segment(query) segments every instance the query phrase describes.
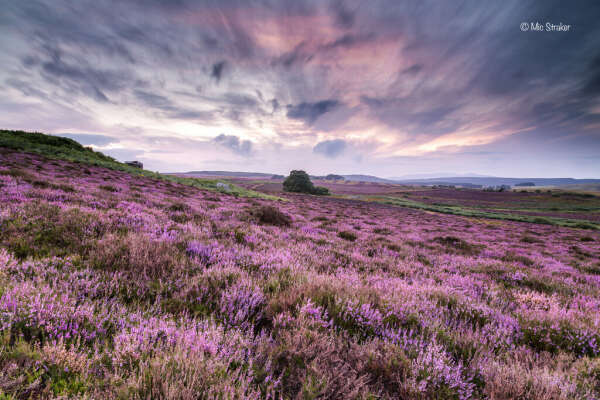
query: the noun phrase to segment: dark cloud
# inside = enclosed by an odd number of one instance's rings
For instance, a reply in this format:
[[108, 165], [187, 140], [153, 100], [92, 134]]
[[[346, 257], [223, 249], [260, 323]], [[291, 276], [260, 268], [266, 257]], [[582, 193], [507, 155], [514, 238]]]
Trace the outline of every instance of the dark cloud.
[[169, 99], [164, 96], [149, 92], [141, 90], [135, 90], [134, 93], [135, 97], [147, 106], [154, 108], [160, 109], [166, 111], [171, 111], [175, 110], [173, 103]]
[[36, 97], [43, 99], [48, 100], [48, 95], [44, 92], [38, 88], [31, 85], [31, 84], [20, 79], [10, 78], [5, 81], [6, 85], [16, 89], [26, 96]]
[[377, 36], [371, 33], [369, 34], [360, 35], [350, 34], [346, 34], [335, 40], [329, 43], [324, 44], [321, 48], [323, 50], [329, 50], [339, 48], [349, 48], [374, 41]]
[[323, 100], [318, 102], [310, 103], [304, 102], [297, 105], [288, 105], [287, 115], [289, 118], [302, 120], [309, 124], [311, 124], [324, 114], [333, 110], [339, 106], [340, 102], [336, 100], [330, 99], [328, 100]]
[[344, 28], [350, 28], [354, 25], [355, 21], [355, 13], [348, 8], [345, 3], [341, 0], [337, 0], [332, 3], [332, 10], [335, 18], [335, 22], [340, 26]]
[[272, 107], [272, 111], [273, 113], [277, 111], [279, 109], [280, 105], [277, 99], [272, 99], [271, 102]]
[[108, 102], [109, 100], [105, 93], [118, 91], [126, 87], [128, 75], [127, 72], [96, 68], [81, 60], [77, 60], [77, 62], [68, 62], [64, 60], [64, 56], [62, 50], [56, 47], [45, 47], [42, 53], [42, 57], [46, 58], [38, 61], [31, 60], [25, 60], [24, 65], [30, 68], [38, 68], [42, 76], [49, 80], [66, 89], [71, 91], [76, 90], [89, 96], [100, 102]]
[[[374, 116], [379, 120], [393, 127], [402, 125], [407, 132], [419, 134], [421, 138], [426, 137], [432, 138], [453, 131], [461, 126], [463, 122], [459, 118], [461, 117], [450, 118], [450, 115], [454, 113], [460, 114], [461, 110], [462, 104], [446, 102], [443, 105], [437, 98], [432, 97], [433, 100], [423, 100], [417, 104], [410, 96], [405, 98], [391, 97], [375, 97], [361, 96], [361, 102], [366, 105]], [[423, 107], [424, 101], [428, 101], [427, 106]]]
[[424, 67], [420, 64], [415, 64], [403, 70], [401, 73], [414, 75], [419, 73], [423, 68]]
[[211, 77], [215, 79], [219, 83], [223, 75], [224, 69], [226, 65], [226, 61], [220, 61], [220, 62], [213, 64], [211, 72]]
[[315, 51], [309, 48], [308, 44], [304, 40], [298, 44], [290, 51], [283, 54], [275, 58], [272, 63], [275, 66], [280, 65], [288, 69], [292, 67], [297, 65], [301, 65], [307, 63], [313, 59]]
[[600, 54], [598, 54], [592, 61], [589, 66], [588, 70], [589, 74], [587, 79], [584, 83], [583, 88], [583, 94], [588, 95], [595, 96], [600, 95]]
[[238, 136], [221, 134], [213, 139], [214, 142], [229, 149], [233, 152], [240, 155], [247, 156], [251, 154], [253, 145], [251, 141], [247, 140], [241, 140]]
[[334, 158], [340, 155], [344, 152], [347, 147], [347, 142], [339, 138], [334, 140], [328, 140], [317, 143], [314, 147], [312, 152], [323, 155], [327, 157]]
[[165, 96], [143, 90], [134, 90], [133, 94], [143, 105], [144, 107], [148, 107], [153, 110], [161, 111], [161, 115], [164, 117], [173, 119], [194, 120], [207, 122], [214, 118], [214, 113], [207, 111], [196, 110], [185, 107], [178, 106], [178, 105]]

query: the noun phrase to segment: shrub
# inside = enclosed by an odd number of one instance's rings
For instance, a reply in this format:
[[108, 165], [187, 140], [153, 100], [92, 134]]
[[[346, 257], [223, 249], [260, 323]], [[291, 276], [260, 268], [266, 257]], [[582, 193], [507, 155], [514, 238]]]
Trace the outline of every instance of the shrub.
[[541, 240], [530, 236], [523, 236], [520, 240], [521, 242], [530, 244], [537, 243], [545, 243]]
[[437, 237], [432, 240], [449, 248], [454, 249], [457, 253], [465, 255], [475, 255], [479, 254], [483, 246], [469, 243], [462, 239], [457, 237], [451, 236], [446, 236], [442, 237]]
[[284, 190], [291, 192], [310, 193], [314, 190], [314, 186], [306, 172], [301, 170], [292, 170], [289, 176], [284, 180], [283, 185]]
[[190, 207], [187, 204], [178, 202], [179, 203], [174, 203], [167, 208], [168, 211], [175, 212], [183, 212], [190, 211]]
[[328, 189], [325, 187], [324, 187], [319, 186], [315, 187], [312, 193], [312, 194], [319, 195], [328, 195], [330, 194], [329, 189]]
[[117, 188], [111, 185], [100, 185], [99, 188], [106, 191], [111, 192], [117, 192], [118, 190]]
[[173, 221], [177, 223], [182, 223], [180, 224], [186, 223], [194, 218], [192, 216], [182, 213], [174, 213], [169, 216], [169, 218]]
[[390, 229], [386, 228], [375, 228], [374, 230], [373, 228], [373, 233], [383, 235], [390, 235], [393, 233]]
[[352, 242], [356, 240], [357, 238], [356, 234], [350, 231], [340, 231], [337, 236], [345, 240], [352, 241]]
[[573, 227], [581, 229], [585, 229], [594, 230], [596, 229], [596, 226], [590, 223], [584, 222], [581, 222], [574, 224]]
[[310, 194], [321, 195], [329, 195], [329, 190], [324, 187], [315, 187], [311, 181], [309, 175], [305, 171], [301, 170], [292, 170], [289, 176], [284, 180], [283, 185], [284, 190], [290, 192], [306, 193]]
[[522, 264], [526, 266], [533, 266], [535, 262], [531, 259], [523, 255], [517, 254], [513, 252], [509, 251], [503, 256], [501, 258], [502, 261], [511, 263], [512, 262], [517, 262]]
[[273, 206], [261, 206], [251, 211], [252, 214], [258, 219], [260, 223], [278, 226], [291, 226], [291, 217], [288, 215], [282, 212], [277, 208]]

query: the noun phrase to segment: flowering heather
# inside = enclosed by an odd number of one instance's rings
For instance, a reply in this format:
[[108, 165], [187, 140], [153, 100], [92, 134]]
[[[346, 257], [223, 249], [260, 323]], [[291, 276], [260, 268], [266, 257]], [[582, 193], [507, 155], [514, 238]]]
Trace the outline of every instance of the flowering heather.
[[371, 202], [290, 194], [282, 201], [243, 197], [87, 165], [47, 159], [34, 155], [0, 149], [0, 398], [157, 398], [176, 399], [219, 398], [294, 399], [298, 398], [415, 399], [591, 399], [600, 397], [600, 234], [595, 230], [452, 215]]

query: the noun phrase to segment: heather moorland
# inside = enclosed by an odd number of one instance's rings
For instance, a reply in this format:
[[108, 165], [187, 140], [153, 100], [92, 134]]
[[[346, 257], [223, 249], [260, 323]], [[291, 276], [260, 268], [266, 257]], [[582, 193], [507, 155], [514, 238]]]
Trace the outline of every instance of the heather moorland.
[[[59, 151], [66, 141], [36, 147], [25, 134], [21, 148], [10, 143], [11, 133], [5, 131], [0, 154], [0, 398], [185, 398], [229, 398], [486, 399], [591, 399], [600, 396], [600, 236], [592, 219], [582, 227], [455, 214], [335, 194], [324, 196], [278, 192], [266, 195], [234, 185], [221, 191], [214, 181], [179, 179], [131, 169], [76, 146], [68, 158]], [[425, 193], [385, 194], [400, 199], [444, 196], [445, 192]], [[546, 197], [568, 209], [569, 197]], [[502, 194], [493, 193], [492, 204], [500, 204]], [[592, 207], [597, 198], [586, 197]]]

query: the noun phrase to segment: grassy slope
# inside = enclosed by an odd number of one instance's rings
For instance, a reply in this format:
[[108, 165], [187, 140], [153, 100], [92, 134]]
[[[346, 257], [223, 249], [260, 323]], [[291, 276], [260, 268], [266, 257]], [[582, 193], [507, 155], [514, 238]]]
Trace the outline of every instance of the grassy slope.
[[[174, 182], [207, 190], [218, 190], [216, 186], [219, 180], [210, 179], [190, 178], [162, 174], [129, 166], [99, 152], [94, 151], [89, 147], [85, 147], [72, 139], [31, 132], [0, 130], [0, 147], [10, 148], [14, 150], [39, 154], [49, 158], [69, 161], [104, 167], [115, 170], [126, 172], [130, 174]], [[249, 190], [230, 184], [232, 195], [261, 198], [275, 200], [280, 198]]]
[[585, 229], [600, 230], [600, 225], [593, 222], [566, 218], [533, 216], [504, 213], [488, 212], [456, 206], [447, 206], [433, 205], [395, 197], [387, 196], [369, 196], [366, 200], [374, 201], [397, 206], [455, 215], [470, 217], [507, 220], [513, 221], [553, 225]]

